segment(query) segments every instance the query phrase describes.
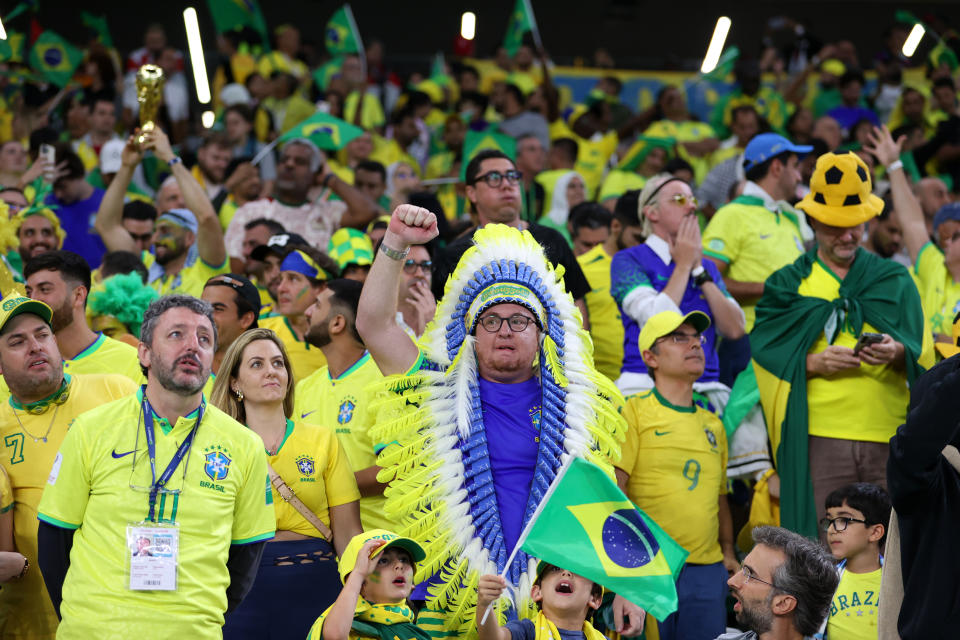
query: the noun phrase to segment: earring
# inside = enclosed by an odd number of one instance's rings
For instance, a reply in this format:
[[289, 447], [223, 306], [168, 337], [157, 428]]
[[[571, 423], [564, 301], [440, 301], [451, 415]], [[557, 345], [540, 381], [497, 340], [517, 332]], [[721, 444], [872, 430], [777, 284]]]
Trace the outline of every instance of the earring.
[[234, 390], [235, 395], [238, 402], [243, 402], [244, 398], [244, 394], [239, 388]]

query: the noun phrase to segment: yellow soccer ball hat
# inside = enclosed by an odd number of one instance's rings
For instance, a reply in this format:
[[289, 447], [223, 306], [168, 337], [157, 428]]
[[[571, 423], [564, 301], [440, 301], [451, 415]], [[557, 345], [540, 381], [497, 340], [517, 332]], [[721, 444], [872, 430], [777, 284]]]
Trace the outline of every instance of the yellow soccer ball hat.
[[845, 228], [854, 227], [880, 214], [883, 208], [883, 200], [872, 193], [872, 183], [868, 168], [864, 161], [853, 152], [839, 154], [827, 153], [818, 158], [815, 169], [810, 181], [810, 192], [797, 204], [797, 208], [819, 221], [830, 226]]

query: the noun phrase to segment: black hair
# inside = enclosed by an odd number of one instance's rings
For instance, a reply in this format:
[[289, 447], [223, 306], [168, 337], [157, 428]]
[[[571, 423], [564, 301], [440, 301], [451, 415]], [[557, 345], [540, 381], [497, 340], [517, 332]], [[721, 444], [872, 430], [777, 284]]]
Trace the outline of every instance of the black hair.
[[363, 287], [363, 283], [353, 280], [340, 278], [327, 282], [327, 288], [334, 293], [329, 299], [331, 307], [336, 307], [338, 311], [344, 315], [353, 337], [358, 343], [363, 344], [363, 340], [356, 328], [356, 320], [361, 292]]
[[481, 113], [485, 111], [489, 103], [489, 100], [487, 96], [477, 91], [466, 91], [461, 93], [460, 98], [457, 103], [456, 108], [458, 112], [459, 112], [464, 102], [470, 102], [475, 104], [478, 106]]
[[853, 82], [858, 82], [861, 86], [861, 87], [865, 85], [865, 78], [862, 72], [858, 69], [849, 69], [842, 74], [837, 85], [842, 88]]
[[465, 185], [471, 185], [475, 184], [482, 162], [489, 159], [501, 158], [509, 161], [515, 166], [514, 161], [501, 151], [496, 149], [484, 149], [477, 153], [469, 162], [465, 170]]
[[738, 115], [742, 113], [751, 113], [757, 118], [758, 126], [761, 122], [761, 117], [757, 110], [751, 105], [739, 105], [731, 110], [731, 123], [735, 122]]
[[400, 125], [406, 118], [416, 118], [412, 104], [409, 103], [401, 108], [394, 111], [391, 117], [390, 123], [395, 126]]
[[226, 115], [232, 112], [235, 113], [241, 117], [247, 122], [251, 124], [254, 122], [254, 111], [246, 104], [238, 103], [227, 107], [224, 111], [224, 120]]
[[551, 149], [556, 149], [565, 155], [569, 162], [574, 163], [576, 162], [579, 152], [579, 145], [576, 140], [566, 137], [558, 138], [551, 142]]
[[525, 98], [522, 91], [515, 84], [509, 83], [505, 85], [505, 94], [513, 97], [522, 108], [525, 104]]
[[692, 175], [695, 173], [691, 164], [682, 158], [676, 157], [667, 162], [664, 168], [664, 172], [672, 174], [678, 171], [683, 170], [689, 171]]
[[354, 171], [361, 170], [379, 174], [384, 183], [386, 182], [386, 169], [382, 163], [374, 160], [365, 160], [358, 162]]
[[956, 86], [952, 79], [948, 76], [943, 76], [933, 81], [932, 88], [934, 89], [942, 87], [947, 87], [952, 91], [956, 91]]
[[623, 83], [617, 76], [609, 75], [601, 78], [604, 81], [609, 83], [613, 85], [615, 89], [615, 93], [618, 95], [622, 92], [623, 88]]
[[594, 202], [583, 202], [570, 209], [569, 216], [569, 223], [572, 228], [572, 236], [576, 238], [580, 229], [584, 228], [591, 229], [610, 228], [613, 216], [606, 208], [599, 204]]
[[475, 67], [468, 65], [461, 65], [457, 71], [457, 75], [470, 74], [479, 79], [480, 75], [478, 71]]
[[156, 208], [152, 205], [141, 200], [133, 200], [124, 205], [122, 211], [122, 219], [143, 220], [148, 220], [152, 221], [156, 220], [158, 214]]
[[92, 111], [98, 102], [106, 102], [112, 105], [115, 104], [114, 98], [106, 91], [93, 92], [85, 93], [82, 102], [88, 106]]
[[104, 280], [109, 277], [118, 274], [137, 273], [140, 277], [144, 285], [147, 283], [148, 275], [148, 271], [138, 254], [126, 251], [113, 251], [105, 254], [102, 260], [100, 271], [101, 278]]
[[[56, 145], [59, 140], [59, 135], [52, 127], [44, 127], [35, 130], [30, 133], [29, 140], [29, 149], [34, 152], [38, 151], [40, 146], [44, 144]], [[11, 142], [15, 140], [10, 140], [6, 142]]]
[[745, 175], [746, 179], [755, 182], [761, 180], [767, 176], [774, 161], [778, 161], [785, 166], [788, 162], [790, 157], [796, 153], [788, 150], [780, 153], [746, 170]]
[[[84, 286], [88, 294], [91, 287], [91, 270], [86, 260], [81, 256], [73, 252], [62, 250], [55, 250], [38, 255], [28, 260], [23, 269], [23, 275], [25, 280], [37, 272], [45, 270], [57, 271], [65, 282], [69, 282], [76, 286]], [[83, 305], [86, 306], [86, 298]]]
[[243, 164], [252, 162], [252, 156], [243, 156], [239, 157], [232, 157], [224, 172], [224, 181], [230, 178], [239, 167]]
[[57, 179], [57, 181], [68, 179], [84, 178], [86, 170], [79, 156], [68, 143], [61, 143], [56, 145], [55, 150], [56, 165], [66, 162], [66, 172]]
[[640, 226], [640, 222], [638, 213], [639, 199], [642, 190], [637, 189], [627, 191], [618, 198], [613, 213], [614, 217], [624, 226]]
[[910, 137], [916, 130], [920, 129], [922, 132], [922, 125], [912, 123], [908, 123], [899, 127], [891, 132], [891, 135], [895, 141], [904, 136]]
[[268, 228], [272, 236], [286, 233], [286, 230], [283, 225], [275, 220], [267, 218], [256, 218], [244, 224], [244, 230], [250, 230], [258, 226], [264, 226]]
[[863, 482], [852, 483], [835, 490], [827, 496], [825, 503], [825, 509], [842, 507], [845, 502], [848, 507], [862, 512], [867, 527], [879, 524], [884, 527], [884, 534], [878, 543], [881, 549], [884, 545], [891, 513], [891, 504], [890, 497], [884, 489], [874, 484]]

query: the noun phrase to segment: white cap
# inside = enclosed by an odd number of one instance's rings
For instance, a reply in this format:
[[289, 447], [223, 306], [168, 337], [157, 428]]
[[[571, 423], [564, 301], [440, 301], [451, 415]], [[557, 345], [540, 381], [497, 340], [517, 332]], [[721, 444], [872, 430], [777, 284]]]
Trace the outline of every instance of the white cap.
[[247, 104], [252, 100], [250, 94], [244, 85], [237, 83], [232, 83], [223, 87], [220, 94], [220, 98], [225, 107], [240, 103]]
[[108, 141], [102, 146], [100, 154], [100, 168], [101, 174], [110, 174], [117, 173], [122, 165], [122, 152], [125, 146], [125, 142], [120, 139], [113, 139]]

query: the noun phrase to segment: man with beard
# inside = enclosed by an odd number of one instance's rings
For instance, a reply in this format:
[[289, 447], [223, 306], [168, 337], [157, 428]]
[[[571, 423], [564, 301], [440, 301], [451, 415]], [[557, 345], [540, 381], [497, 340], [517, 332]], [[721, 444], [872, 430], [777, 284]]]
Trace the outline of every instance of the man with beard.
[[62, 229], [56, 216], [50, 209], [37, 209], [32, 208], [22, 211], [13, 218], [19, 245], [17, 254], [10, 254], [19, 257], [19, 264], [10, 263], [12, 267], [18, 271], [22, 272], [22, 267], [32, 258], [47, 252], [62, 248], [65, 233]]
[[197, 163], [191, 171], [191, 175], [195, 178], [210, 200], [214, 200], [224, 187], [226, 169], [232, 158], [232, 148], [228, 139], [223, 132], [212, 132], [203, 137], [201, 146], [197, 151]]
[[158, 128], [145, 134], [144, 146], [139, 146], [132, 135], [122, 153], [122, 165], [116, 177], [108, 188], [96, 218], [95, 226], [108, 250], [138, 252], [137, 244], [123, 223], [124, 193], [144, 150], [153, 150], [156, 157], [170, 167], [174, 185], [163, 184], [157, 195], [157, 211], [162, 213], [157, 219], [152, 240], [155, 254], [140, 253], [149, 270], [148, 283], [161, 294], [180, 293], [199, 296], [206, 281], [214, 275], [229, 272], [220, 222], [205, 191], [173, 152], [166, 134]]
[[384, 378], [356, 330], [355, 322], [362, 284], [352, 280], [338, 279], [329, 282], [305, 313], [310, 324], [304, 339], [323, 352], [328, 364], [296, 384], [294, 414], [307, 422], [334, 427], [339, 441], [348, 458], [361, 493], [360, 514], [365, 531], [394, 525], [384, 514], [384, 484], [376, 480], [379, 471], [369, 430], [375, 422], [376, 414], [369, 409], [375, 395], [370, 386]]
[[134, 393], [136, 385], [122, 375], [65, 375], [55, 336], [50, 324], [53, 313], [47, 304], [14, 294], [0, 303], [0, 371], [10, 390], [9, 400], [0, 403], [0, 440], [3, 444], [3, 467], [9, 476], [13, 494], [13, 525], [16, 548], [27, 559], [21, 579], [5, 583], [0, 591], [0, 636], [53, 640], [57, 627], [57, 618], [37, 565], [37, 507], [61, 443], [69, 427], [77, 416], [104, 403]]
[[[118, 636], [148, 638], [171, 637], [220, 639], [225, 612], [236, 607], [252, 584], [265, 541], [275, 534], [275, 518], [262, 443], [257, 435], [205, 401], [201, 390], [209, 377], [218, 337], [209, 303], [179, 294], [156, 299], [145, 312], [138, 355], [148, 381], [137, 393], [103, 405], [76, 420], [62, 443], [39, 505], [39, 561], [54, 608], [62, 616], [58, 636], [63, 639], [96, 637], [106, 629]], [[163, 558], [130, 559], [138, 537], [151, 537]]]
[[737, 622], [747, 631], [723, 634], [716, 640], [800, 640], [815, 635], [826, 617], [839, 580], [833, 559], [816, 543], [786, 529], [764, 526], [753, 529], [753, 538], [756, 545], [742, 562], [742, 568], [727, 581], [735, 601], [734, 610]]
[[[618, 308], [610, 293], [611, 276], [610, 269], [613, 256], [617, 251], [638, 245], [643, 242], [642, 227], [638, 217], [639, 190], [625, 192], [618, 200], [609, 227], [609, 234], [604, 241], [581, 255], [577, 259], [589, 283], [591, 291], [584, 296], [591, 320], [590, 332], [594, 345], [594, 360], [596, 368], [610, 379], [615, 380], [619, 377], [623, 358], [624, 329]], [[577, 207], [586, 207], [585, 212], [593, 208], [594, 204], [582, 204]]]
[[89, 267], [82, 257], [70, 251], [49, 251], [31, 260], [26, 264], [24, 271], [27, 295], [48, 305], [54, 311], [51, 322], [60, 353], [64, 360], [63, 370], [68, 374], [113, 373], [125, 375], [134, 382], [140, 382], [142, 378], [136, 351], [134, 347], [91, 330], [87, 323], [86, 306], [91, 284], [91, 273]]
[[259, 218], [266, 218], [282, 224], [286, 230], [303, 236], [313, 247], [327, 247], [332, 234], [338, 227], [345, 226], [363, 229], [381, 210], [376, 204], [356, 188], [348, 184], [329, 171], [325, 173], [319, 183], [339, 197], [339, 201], [309, 199], [309, 194], [323, 170], [323, 155], [312, 142], [304, 138], [297, 138], [286, 143], [280, 153], [273, 199], [266, 198], [250, 202], [237, 209], [226, 230], [225, 239], [228, 255], [238, 258], [242, 255], [242, 243], [245, 225], [250, 221]]

